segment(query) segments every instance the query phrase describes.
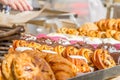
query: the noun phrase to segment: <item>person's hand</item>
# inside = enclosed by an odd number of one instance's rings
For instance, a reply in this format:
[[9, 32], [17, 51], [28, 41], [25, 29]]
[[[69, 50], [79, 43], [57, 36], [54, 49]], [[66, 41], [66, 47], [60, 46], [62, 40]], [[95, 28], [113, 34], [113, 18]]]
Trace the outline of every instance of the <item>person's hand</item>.
[[32, 10], [32, 8], [28, 2], [26, 1], [28, 0], [0, 0], [0, 2], [6, 5], [8, 5], [15, 10], [25, 11]]

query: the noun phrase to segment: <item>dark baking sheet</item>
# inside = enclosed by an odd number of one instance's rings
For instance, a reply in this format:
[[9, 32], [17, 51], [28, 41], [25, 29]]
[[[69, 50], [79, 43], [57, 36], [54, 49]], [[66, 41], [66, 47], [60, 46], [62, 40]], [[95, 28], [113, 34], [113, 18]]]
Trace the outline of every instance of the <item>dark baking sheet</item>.
[[70, 80], [105, 80], [109, 78], [116, 77], [114, 76], [119, 76], [120, 74], [120, 65], [116, 66], [112, 68], [100, 70], [93, 72], [89, 73], [79, 76], [69, 79]]

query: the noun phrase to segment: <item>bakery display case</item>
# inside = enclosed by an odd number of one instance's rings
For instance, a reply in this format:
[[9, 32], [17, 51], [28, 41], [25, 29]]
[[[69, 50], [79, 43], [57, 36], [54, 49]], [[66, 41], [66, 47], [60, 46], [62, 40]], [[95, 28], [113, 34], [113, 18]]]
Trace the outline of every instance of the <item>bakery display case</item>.
[[[33, 11], [23, 12], [17, 12], [11, 11], [11, 14], [8, 14], [0, 13], [0, 80], [116, 80], [112, 78], [114, 78], [118, 76], [120, 76], [120, 20], [118, 17], [117, 19], [113, 18], [106, 19], [101, 17], [101, 19], [93, 21], [93, 20], [81, 22], [80, 23], [78, 19], [80, 15], [76, 13], [69, 12], [70, 11], [56, 9], [54, 8], [56, 4], [54, 4], [54, 0], [50, 0], [49, 3], [51, 3], [51, 8], [48, 8], [44, 5], [38, 8], [38, 7], [35, 2]], [[72, 4], [71, 2], [69, 6], [74, 6], [75, 9], [76, 6], [81, 6], [87, 8], [88, 8], [88, 3], [87, 5], [86, 0], [83, 5], [76, 4], [78, 0], [76, 0], [76, 2]], [[42, 4], [46, 4], [44, 3], [48, 0], [40, 0], [39, 2]], [[61, 7], [58, 4], [63, 3], [59, 0], [57, 1], [59, 2], [56, 7]], [[94, 9], [92, 13], [94, 12], [95, 8], [90, 8], [91, 10]], [[73, 12], [75, 11], [76, 12], [76, 10], [72, 10]], [[95, 17], [91, 19], [95, 19]], [[97, 3], [96, 6], [98, 6]], [[63, 5], [62, 8], [64, 7]], [[118, 80], [120, 79], [119, 77]]]

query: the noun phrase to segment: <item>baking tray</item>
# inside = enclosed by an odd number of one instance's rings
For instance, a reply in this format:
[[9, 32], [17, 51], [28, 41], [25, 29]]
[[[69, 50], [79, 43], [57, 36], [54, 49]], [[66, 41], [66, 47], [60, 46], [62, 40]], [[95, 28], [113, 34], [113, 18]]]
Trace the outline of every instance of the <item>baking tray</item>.
[[[109, 79], [120, 75], [120, 65], [118, 65], [116, 66], [111, 68], [100, 70], [93, 72], [82, 75], [80, 75], [76, 77], [69, 79], [70, 80], [109, 80]], [[120, 79], [119, 78], [119, 80], [120, 80]]]

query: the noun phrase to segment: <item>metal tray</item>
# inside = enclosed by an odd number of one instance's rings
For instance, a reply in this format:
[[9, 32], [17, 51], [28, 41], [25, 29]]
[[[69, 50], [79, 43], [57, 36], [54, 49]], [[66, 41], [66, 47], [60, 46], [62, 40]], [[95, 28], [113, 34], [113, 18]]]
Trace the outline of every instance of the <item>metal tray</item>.
[[69, 79], [70, 80], [108, 80], [113, 77], [119, 76], [120, 74], [120, 65], [107, 69], [100, 70], [93, 72], [89, 73], [79, 76]]

